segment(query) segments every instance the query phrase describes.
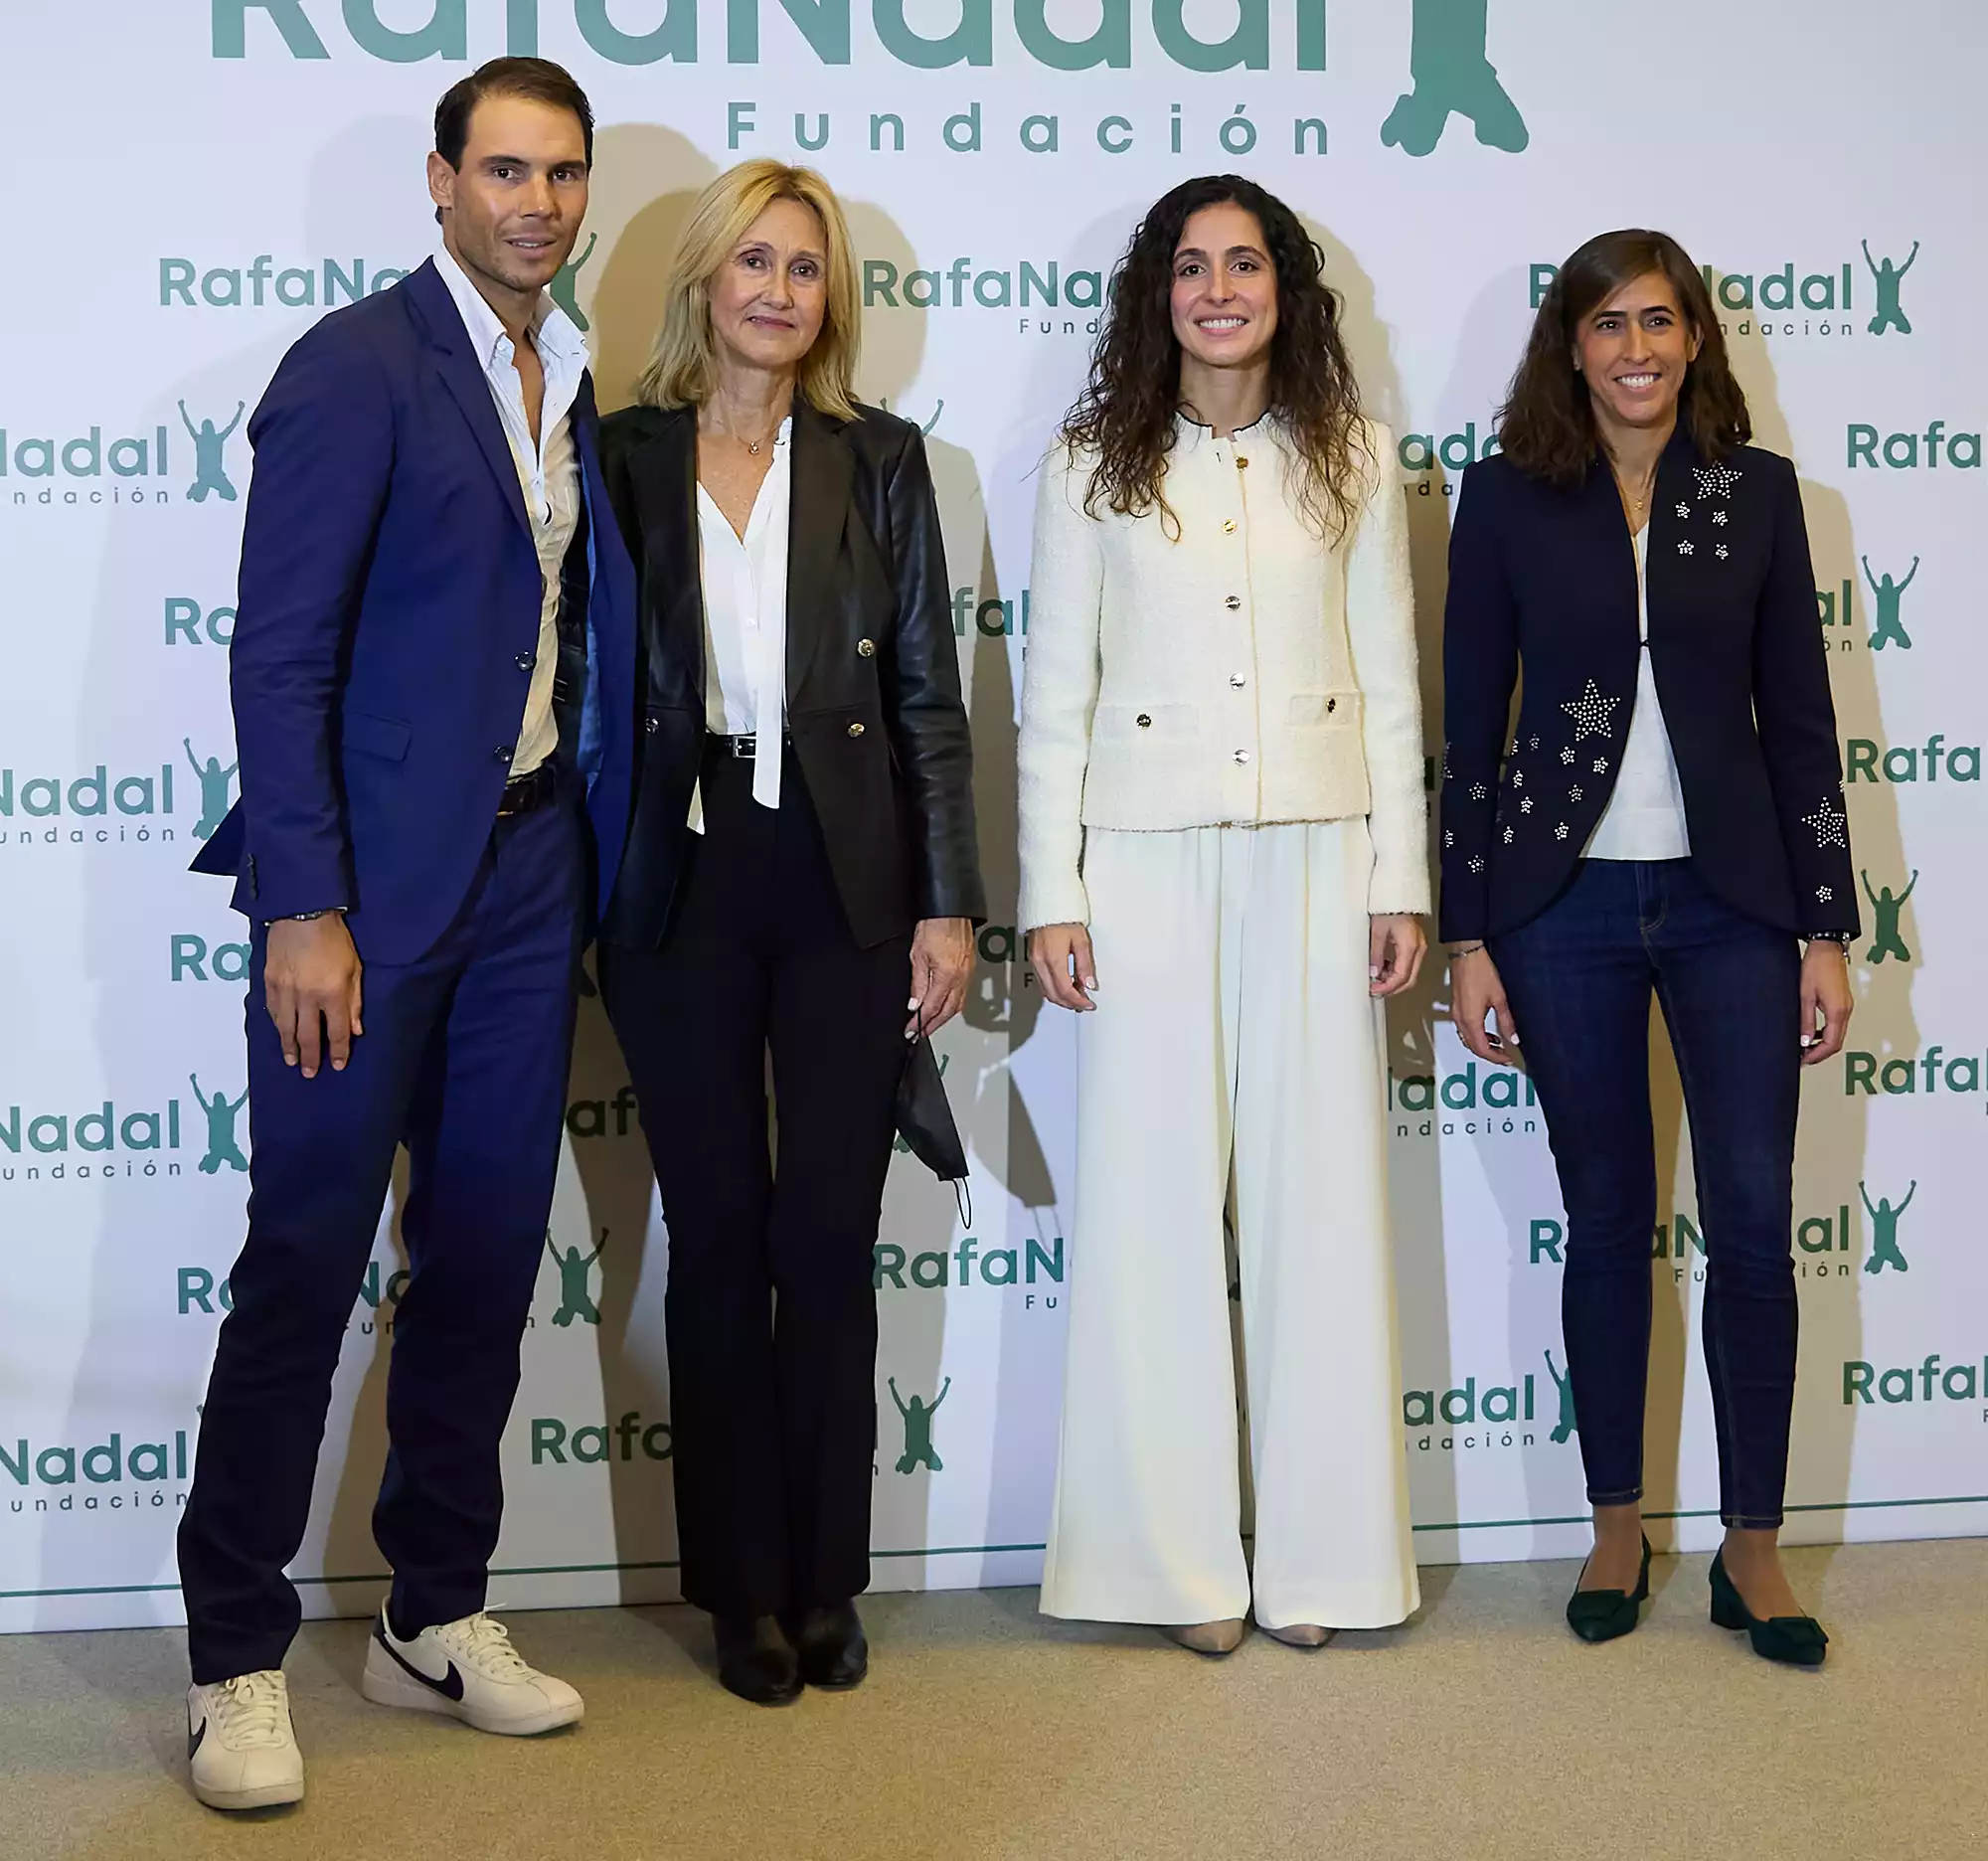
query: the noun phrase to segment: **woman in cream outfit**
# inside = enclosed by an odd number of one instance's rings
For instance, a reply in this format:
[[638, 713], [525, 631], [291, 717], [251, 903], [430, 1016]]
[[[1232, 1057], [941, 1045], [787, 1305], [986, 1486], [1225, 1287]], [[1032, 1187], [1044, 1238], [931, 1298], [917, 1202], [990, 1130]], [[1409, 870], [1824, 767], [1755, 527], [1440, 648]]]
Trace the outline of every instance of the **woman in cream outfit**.
[[[1319, 253], [1288, 208], [1240, 176], [1186, 182], [1153, 207], [1130, 244], [1089, 382], [1042, 472], [1020, 754], [1022, 910], [1036, 975], [1049, 998], [1078, 1013], [1077, 1167], [1065, 1416], [1042, 1606], [1051, 1615], [1157, 1623], [1200, 1652], [1226, 1653], [1242, 1639], [1245, 1615], [1288, 1643], [1319, 1646], [1334, 1628], [1399, 1623], [1418, 1603], [1408, 1516], [1384, 1147], [1383, 997], [1414, 980], [1429, 899], [1419, 720], [1405, 515], [1386, 430], [1362, 419]], [[1237, 1240], [1255, 1529], [1253, 1573], [1243, 1551], [1226, 1227]]]

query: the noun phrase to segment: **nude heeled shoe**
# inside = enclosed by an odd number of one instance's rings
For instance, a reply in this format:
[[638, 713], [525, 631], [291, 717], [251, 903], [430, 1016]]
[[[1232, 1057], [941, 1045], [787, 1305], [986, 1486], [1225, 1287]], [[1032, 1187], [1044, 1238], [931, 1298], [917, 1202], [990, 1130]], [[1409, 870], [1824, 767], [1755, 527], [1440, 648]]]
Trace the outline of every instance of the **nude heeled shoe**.
[[1266, 1634], [1288, 1646], [1309, 1650], [1321, 1648], [1331, 1639], [1335, 1630], [1316, 1623], [1295, 1623], [1277, 1627], [1266, 1627], [1258, 1623]]
[[1205, 1656], [1222, 1656], [1232, 1653], [1245, 1637], [1246, 1625], [1242, 1618], [1229, 1618], [1204, 1623], [1165, 1626], [1162, 1631], [1182, 1646]]

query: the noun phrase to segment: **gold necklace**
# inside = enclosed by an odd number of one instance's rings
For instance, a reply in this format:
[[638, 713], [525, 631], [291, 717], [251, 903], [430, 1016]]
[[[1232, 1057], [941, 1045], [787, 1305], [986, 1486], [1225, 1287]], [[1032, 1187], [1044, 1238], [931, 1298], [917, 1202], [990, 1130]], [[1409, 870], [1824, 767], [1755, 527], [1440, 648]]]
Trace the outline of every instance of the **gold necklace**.
[[745, 446], [749, 455], [756, 457], [777, 435], [779, 423], [771, 432], [758, 439], [750, 439], [731, 428], [729, 423], [720, 423], [716, 429], [735, 443]]
[[1628, 508], [1633, 527], [1640, 527], [1640, 519], [1653, 491], [1657, 468], [1653, 465], [1644, 477], [1642, 495], [1632, 496], [1620, 473], [1611, 462], [1611, 471], [1618, 488], [1618, 495]]

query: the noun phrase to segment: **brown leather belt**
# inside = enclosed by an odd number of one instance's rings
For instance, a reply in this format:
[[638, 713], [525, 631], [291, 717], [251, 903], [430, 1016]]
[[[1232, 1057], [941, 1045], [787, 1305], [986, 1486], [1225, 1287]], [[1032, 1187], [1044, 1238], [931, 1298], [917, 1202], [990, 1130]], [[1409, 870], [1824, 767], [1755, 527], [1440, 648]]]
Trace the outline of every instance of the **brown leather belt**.
[[526, 774], [514, 778], [507, 783], [502, 793], [498, 815], [500, 819], [531, 812], [552, 802], [556, 793], [556, 779], [553, 765], [548, 761]]

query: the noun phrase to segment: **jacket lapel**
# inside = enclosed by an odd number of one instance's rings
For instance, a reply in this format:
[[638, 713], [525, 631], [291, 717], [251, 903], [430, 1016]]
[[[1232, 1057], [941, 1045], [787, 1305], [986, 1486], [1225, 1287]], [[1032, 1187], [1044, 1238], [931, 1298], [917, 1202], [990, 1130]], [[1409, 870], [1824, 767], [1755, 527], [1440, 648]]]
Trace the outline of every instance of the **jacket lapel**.
[[793, 412], [792, 480], [786, 617], [786, 692], [790, 707], [799, 702], [820, 643], [825, 604], [834, 586], [854, 475], [854, 458], [835, 424], [796, 396]]
[[1580, 578], [1589, 587], [1605, 591], [1610, 635], [1626, 640], [1632, 653], [1637, 647], [1638, 625], [1637, 578], [1634, 541], [1606, 454], [1597, 448], [1585, 479], [1575, 493], [1581, 556], [1593, 565]]
[[1653, 492], [1646, 552], [1646, 584], [1653, 636], [1671, 612], [1679, 590], [1680, 542], [1691, 543], [1691, 524], [1678, 516], [1678, 506], [1693, 507], [1697, 497], [1691, 469], [1699, 455], [1682, 420], [1660, 459]]
[[424, 328], [437, 372], [458, 407], [497, 481], [499, 493], [528, 540], [532, 536], [515, 461], [481, 365], [472, 350], [460, 313], [432, 261], [427, 260], [408, 279], [408, 288]]
[[701, 559], [696, 484], [696, 420], [691, 410], [674, 410], [665, 415], [663, 428], [629, 455], [628, 464], [641, 521], [650, 601], [657, 614], [661, 639], [702, 706], [705, 689], [705, 666]]

